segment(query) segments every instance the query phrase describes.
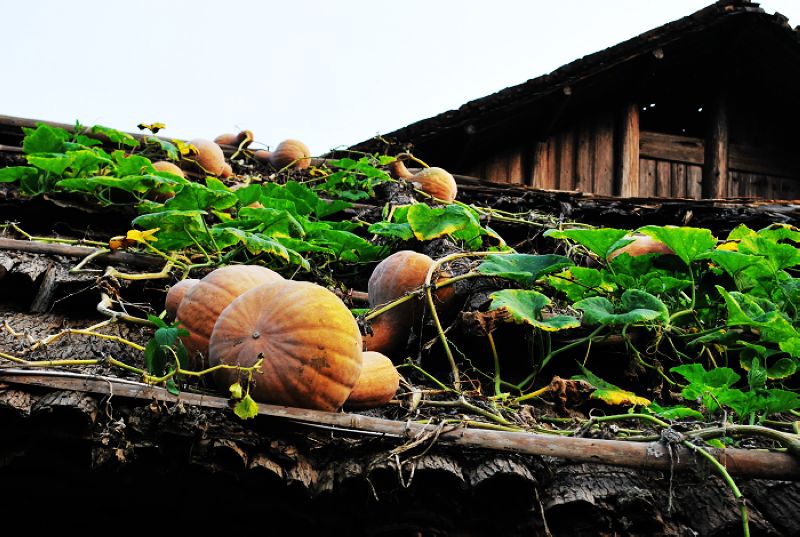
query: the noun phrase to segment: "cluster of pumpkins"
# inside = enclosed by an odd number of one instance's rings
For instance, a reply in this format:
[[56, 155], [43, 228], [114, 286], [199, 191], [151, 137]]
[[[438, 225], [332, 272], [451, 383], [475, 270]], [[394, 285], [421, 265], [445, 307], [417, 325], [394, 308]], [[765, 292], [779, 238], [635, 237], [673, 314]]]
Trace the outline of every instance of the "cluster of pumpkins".
[[[250, 367], [263, 357], [261, 369], [253, 374], [250, 395], [258, 402], [325, 410], [373, 408], [387, 403], [396, 395], [400, 377], [387, 353], [393, 354], [404, 347], [411, 327], [422, 311], [421, 299], [411, 300], [377, 317], [368, 335], [362, 336], [356, 319], [340, 298], [326, 288], [310, 282], [288, 280], [266, 267], [255, 265], [233, 265], [214, 270], [202, 279], [185, 279], [172, 286], [167, 295], [165, 308], [169, 317], [177, 319], [190, 335], [181, 338], [189, 353], [191, 368], [202, 369], [220, 365]], [[402, 250], [390, 256], [377, 266], [369, 281], [369, 296], [372, 307], [392, 301], [421, 287], [433, 260], [426, 255]], [[240, 381], [241, 371], [234, 368], [219, 368], [212, 373], [214, 382], [221, 391]], [[445, 288], [437, 292], [437, 300], [446, 300], [450, 292]]]
[[[251, 131], [245, 130], [237, 134], [227, 133], [216, 137], [213, 141], [196, 138], [188, 142], [196, 148], [197, 154], [187, 158], [182, 162], [192, 170], [224, 178], [233, 176], [233, 170], [225, 158], [222, 146], [231, 146], [243, 151], [253, 142], [254, 136]], [[454, 177], [444, 169], [437, 167], [426, 167], [413, 174], [407, 169], [404, 162], [412, 158], [408, 153], [399, 154], [396, 160], [389, 165], [388, 172], [393, 178], [405, 180], [417, 184], [422, 191], [445, 203], [453, 203], [457, 194], [457, 186]], [[279, 143], [273, 151], [257, 150], [252, 153], [254, 159], [280, 170], [285, 168], [304, 169], [311, 165], [311, 153], [307, 145], [298, 139], [287, 139]], [[177, 164], [167, 161], [156, 161], [152, 164], [156, 170], [171, 173], [185, 178], [184, 171]]]

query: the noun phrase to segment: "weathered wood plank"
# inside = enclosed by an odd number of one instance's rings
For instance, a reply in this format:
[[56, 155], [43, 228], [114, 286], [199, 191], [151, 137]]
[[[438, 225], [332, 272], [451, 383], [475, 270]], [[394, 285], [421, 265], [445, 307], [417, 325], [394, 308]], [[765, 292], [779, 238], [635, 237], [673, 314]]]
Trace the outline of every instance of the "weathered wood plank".
[[537, 143], [535, 149], [532, 174], [534, 187], [548, 190], [552, 190], [556, 189], [556, 180], [555, 159], [554, 154], [555, 146], [553, 136], [545, 140]]
[[702, 165], [704, 161], [704, 142], [701, 138], [682, 136], [646, 131], [641, 131], [640, 136], [640, 156], [648, 158], [674, 161], [692, 164]]
[[573, 130], [565, 130], [558, 134], [558, 160], [557, 164], [558, 172], [558, 179], [557, 188], [563, 190], [571, 190], [574, 188], [575, 176], [575, 136]]
[[593, 130], [592, 121], [586, 119], [576, 130], [576, 155], [575, 174], [574, 189], [583, 192], [593, 192]]
[[709, 123], [705, 146], [703, 176], [703, 198], [717, 198], [725, 196], [728, 192], [729, 170], [729, 138], [727, 100], [725, 94], [721, 92], [713, 100], [710, 107]]
[[639, 168], [639, 175], [638, 196], [645, 197], [655, 196], [656, 186], [656, 161], [651, 159], [640, 159]]
[[686, 179], [687, 183], [686, 190], [686, 197], [693, 199], [702, 199], [702, 167], [695, 165], [686, 165]]
[[599, 195], [613, 195], [614, 183], [614, 119], [611, 113], [600, 117], [596, 124], [594, 140], [594, 148], [593, 191]]
[[639, 108], [637, 103], [628, 103], [621, 112], [619, 140], [617, 154], [617, 181], [619, 185], [620, 195], [624, 197], [634, 197], [647, 194], [640, 192], [639, 183], [640, 178], [639, 165], [640, 160], [639, 151], [640, 140], [639, 123]]
[[671, 185], [671, 162], [660, 160], [656, 162], [656, 168], [655, 195], [661, 197], [668, 197], [672, 196]]
[[687, 166], [682, 163], [672, 163], [672, 197], [686, 197], [687, 188], [686, 171]]
[[523, 163], [523, 151], [520, 149], [514, 149], [509, 156], [507, 168], [507, 182], [513, 184], [524, 184]]

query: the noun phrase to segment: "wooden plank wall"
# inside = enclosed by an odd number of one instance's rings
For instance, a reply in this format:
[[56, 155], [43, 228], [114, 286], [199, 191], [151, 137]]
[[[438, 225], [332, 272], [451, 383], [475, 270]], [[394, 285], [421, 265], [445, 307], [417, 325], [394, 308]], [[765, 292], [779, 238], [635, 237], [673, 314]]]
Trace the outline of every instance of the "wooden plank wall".
[[[599, 114], [557, 132], [543, 141], [522, 145], [497, 153], [464, 173], [499, 183], [522, 184], [549, 190], [575, 190], [603, 195], [620, 195], [619, 186], [614, 184], [615, 154], [615, 123], [612, 114]], [[638, 190], [635, 194], [641, 197], [661, 197], [699, 199], [703, 196], [703, 168], [705, 153], [703, 139], [644, 131], [639, 133]], [[800, 166], [791, 156], [731, 143], [728, 158], [729, 175], [724, 195], [730, 197], [747, 197], [773, 199], [800, 199]]]
[[614, 144], [614, 123], [612, 114], [601, 114], [587, 119], [581, 123], [556, 133], [544, 141], [538, 143], [532, 161], [531, 186], [544, 189], [575, 190], [613, 196]]

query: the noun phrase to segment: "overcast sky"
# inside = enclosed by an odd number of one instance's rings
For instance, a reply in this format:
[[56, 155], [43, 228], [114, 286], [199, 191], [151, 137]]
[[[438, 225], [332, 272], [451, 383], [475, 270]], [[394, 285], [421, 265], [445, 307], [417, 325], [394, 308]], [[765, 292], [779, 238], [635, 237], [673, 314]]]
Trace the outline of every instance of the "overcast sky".
[[[515, 1], [495, 0], [311, 1], [134, 0], [130, 2], [74, 0], [4, 1], [2, 41], [4, 53], [0, 81], [0, 114], [91, 125], [96, 123], [134, 132], [138, 123], [163, 122], [168, 126], [162, 135], [179, 138], [210, 137], [246, 128], [254, 131], [257, 141], [273, 146], [286, 137], [303, 139], [315, 155], [390, 131], [548, 72], [564, 64], [701, 9], [712, 0], [541, 0]], [[800, 24], [800, 0], [766, 0], [760, 4], [768, 13], [783, 12], [794, 26]]]

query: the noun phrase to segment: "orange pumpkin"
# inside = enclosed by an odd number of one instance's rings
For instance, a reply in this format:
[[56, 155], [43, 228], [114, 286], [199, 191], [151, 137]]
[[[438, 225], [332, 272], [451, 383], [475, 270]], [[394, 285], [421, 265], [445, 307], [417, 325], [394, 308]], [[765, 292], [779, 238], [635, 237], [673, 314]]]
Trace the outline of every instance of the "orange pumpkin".
[[[276, 404], [333, 411], [341, 407], [350, 394], [360, 375], [362, 364], [361, 339], [357, 324], [350, 311], [335, 294], [314, 283], [284, 280], [261, 285], [243, 294], [228, 305], [218, 318], [210, 339], [209, 352], [211, 366], [217, 364], [252, 366], [260, 356], [265, 358], [260, 373], [254, 373], [250, 394], [257, 401]], [[239, 371], [223, 369], [214, 374], [220, 389], [225, 389], [239, 380]]]
[[311, 162], [311, 158], [310, 150], [306, 144], [298, 140], [289, 139], [281, 142], [274, 150], [269, 157], [270, 164], [274, 167], [280, 169], [291, 165], [294, 169], [303, 169], [308, 168]]
[[345, 404], [345, 408], [356, 409], [367, 409], [381, 406], [389, 402], [395, 395], [399, 386], [400, 375], [390, 359], [381, 353], [368, 351], [362, 353], [363, 359], [363, 364], [360, 376]]
[[452, 203], [455, 199], [457, 195], [457, 185], [453, 176], [444, 169], [436, 167], [424, 168], [407, 180], [421, 184], [421, 190], [447, 203]]
[[[423, 286], [428, 271], [434, 261], [427, 255], [408, 250], [403, 250], [392, 254], [376, 266], [368, 282], [369, 303], [372, 308], [391, 302]], [[395, 307], [375, 318], [371, 323], [373, 335], [364, 335], [365, 350], [376, 351], [391, 355], [401, 349], [407, 341], [410, 328], [415, 323], [419, 322], [425, 310], [425, 301], [420, 298], [415, 298]], [[434, 294], [436, 301], [443, 304], [453, 296], [453, 288], [446, 287]]]
[[225, 161], [224, 153], [219, 145], [209, 140], [201, 139], [192, 139], [189, 143], [197, 148], [198, 154], [191, 159], [200, 167], [203, 172], [216, 176], [220, 176], [230, 168]]
[[187, 292], [196, 284], [201, 280], [198, 279], [189, 278], [179, 281], [170, 288], [165, 299], [165, 309], [167, 313], [167, 318], [171, 320], [175, 318], [179, 306]]
[[207, 364], [208, 344], [215, 323], [222, 310], [242, 293], [264, 283], [284, 280], [279, 274], [265, 267], [254, 265], [233, 265], [214, 270], [197, 283], [186, 293], [177, 310], [176, 317], [190, 333], [181, 339], [189, 352], [190, 361], [194, 367], [203, 367]]

